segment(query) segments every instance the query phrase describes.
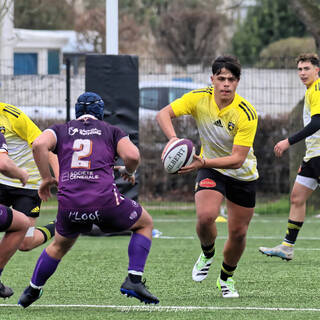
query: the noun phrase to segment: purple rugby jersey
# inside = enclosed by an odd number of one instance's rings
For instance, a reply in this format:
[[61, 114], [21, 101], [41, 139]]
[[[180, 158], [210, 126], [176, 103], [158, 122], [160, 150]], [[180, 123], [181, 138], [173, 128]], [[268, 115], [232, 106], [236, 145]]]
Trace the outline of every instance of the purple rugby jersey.
[[50, 127], [49, 130], [53, 130], [57, 138], [56, 147], [54, 151], [58, 157], [60, 169], [58, 192], [59, 208], [99, 208], [107, 206], [117, 206], [123, 199], [118, 190], [115, 184], [113, 172], [113, 168], [115, 161], [117, 145], [120, 139], [128, 135], [120, 129], [105, 122], [88, 117], [70, 121], [65, 124], [57, 124]]

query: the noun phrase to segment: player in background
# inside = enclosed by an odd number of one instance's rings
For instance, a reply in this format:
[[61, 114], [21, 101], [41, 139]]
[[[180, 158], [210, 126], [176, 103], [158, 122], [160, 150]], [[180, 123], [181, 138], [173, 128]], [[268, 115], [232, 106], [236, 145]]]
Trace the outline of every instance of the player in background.
[[200, 240], [202, 251], [194, 266], [192, 273], [193, 280], [199, 282], [206, 278], [215, 253], [215, 243], [217, 235], [216, 220], [219, 215], [222, 202], [225, 197], [228, 214], [228, 238], [224, 246], [223, 254], [224, 258], [217, 284], [224, 298], [238, 298], [239, 294], [234, 286], [234, 281], [232, 277], [246, 245], [246, 236], [248, 227], [254, 212], [256, 183], [258, 176], [255, 158], [252, 147], [257, 127], [258, 118], [255, 110], [250, 103], [236, 93], [236, 89], [240, 79], [241, 67], [236, 57], [226, 56], [220, 56], [213, 62], [211, 79], [213, 87], [195, 90], [184, 95], [159, 111], [157, 115], [157, 120], [162, 130], [169, 140], [164, 150], [173, 142], [178, 139], [171, 119], [184, 115], [191, 115], [196, 121], [201, 143], [201, 149], [200, 156], [194, 156], [193, 164], [180, 169], [179, 173], [187, 173], [197, 170], [197, 175], [195, 189], [195, 200], [197, 219], [196, 231]]
[[126, 166], [120, 169], [121, 175], [127, 180], [134, 183], [134, 175], [140, 161], [139, 151], [122, 130], [103, 121], [104, 102], [98, 94], [87, 92], [79, 96], [75, 107], [76, 119], [64, 124], [52, 126], [41, 134], [33, 143], [34, 158], [43, 179], [38, 193], [45, 202], [50, 196], [50, 187], [56, 184], [56, 180], [51, 176], [48, 167], [48, 155], [50, 150], [58, 155], [60, 174], [58, 189], [58, 209], [55, 238], [40, 256], [33, 273], [30, 284], [25, 290], [21, 296], [18, 303], [25, 308], [41, 297], [42, 288], [55, 271], [62, 258], [71, 248], [80, 234], [91, 230], [93, 222], [104, 232], [129, 230], [133, 231], [128, 248], [129, 263], [127, 276], [120, 289], [121, 293], [138, 299], [143, 302], [156, 304], [160, 301], [148, 291], [142, 281], [142, 276], [151, 245], [153, 222], [151, 216], [136, 202], [127, 198], [120, 194], [115, 183], [113, 172], [116, 157], [120, 156]]
[[305, 139], [306, 148], [306, 152], [294, 183], [290, 198], [290, 211], [288, 220], [287, 229], [283, 242], [279, 245], [272, 248], [260, 247], [259, 251], [265, 255], [279, 257], [288, 261], [293, 259], [294, 247], [298, 234], [304, 222], [306, 211], [306, 202], [318, 185], [320, 181], [320, 100], [319, 57], [315, 54], [308, 53], [302, 54], [296, 59], [299, 78], [306, 87], [303, 115], [304, 128], [290, 137], [280, 141], [274, 146], [274, 152], [277, 157], [281, 157], [286, 150], [292, 145], [300, 141]]
[[[40, 212], [41, 200], [38, 195], [38, 190], [41, 178], [38, 170], [33, 158], [32, 149], [32, 143], [41, 133], [40, 129], [33, 123], [31, 119], [15, 106], [5, 103], [0, 103], [0, 131], [5, 137], [7, 143], [9, 156], [17, 166], [26, 170], [29, 175], [29, 181], [22, 187], [19, 180], [0, 174], [0, 203], [24, 213], [29, 218], [30, 226], [23, 241], [18, 249], [24, 251], [28, 251], [42, 244], [54, 236], [54, 221], [42, 227], [35, 227], [36, 221]], [[50, 164], [56, 176], [58, 172], [58, 162], [56, 156], [50, 153]]]
[[[5, 232], [0, 242], [0, 280], [4, 268], [10, 259], [17, 250], [24, 238], [29, 226], [29, 220], [23, 213], [0, 204], [0, 232]], [[14, 162], [9, 158], [6, 141], [2, 133], [0, 133], [0, 173], [9, 177], [19, 179], [23, 186], [27, 183], [29, 175], [28, 175], [27, 171], [16, 166]], [[14, 294], [12, 289], [6, 286], [0, 281], [0, 298], [7, 298]]]

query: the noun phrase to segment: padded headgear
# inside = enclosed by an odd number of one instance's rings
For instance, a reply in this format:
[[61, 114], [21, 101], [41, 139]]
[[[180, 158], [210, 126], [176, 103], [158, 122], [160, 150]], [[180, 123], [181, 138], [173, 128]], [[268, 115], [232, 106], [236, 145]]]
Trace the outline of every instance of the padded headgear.
[[85, 92], [78, 97], [77, 102], [75, 105], [75, 110], [76, 118], [77, 118], [85, 114], [90, 114], [94, 116], [100, 120], [103, 120], [104, 110], [104, 102], [101, 97], [97, 94], [93, 92]]

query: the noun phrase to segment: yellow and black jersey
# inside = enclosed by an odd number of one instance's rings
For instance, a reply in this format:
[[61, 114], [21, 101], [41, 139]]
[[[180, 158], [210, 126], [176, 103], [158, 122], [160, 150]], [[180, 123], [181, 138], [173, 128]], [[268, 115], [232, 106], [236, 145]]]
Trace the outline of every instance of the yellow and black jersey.
[[[305, 96], [303, 116], [304, 127], [311, 121], [311, 117], [316, 114], [320, 114], [320, 79], [316, 80], [306, 91]], [[303, 161], [307, 161], [314, 157], [320, 156], [320, 129], [313, 134], [305, 139], [306, 147], [306, 153]]]
[[23, 168], [29, 172], [29, 179], [26, 185], [22, 187], [20, 180], [10, 178], [0, 174], [0, 183], [3, 184], [15, 187], [30, 189], [38, 189], [40, 185], [40, 180], [41, 178], [37, 167], [34, 161], [31, 147], [32, 143], [41, 133], [40, 129], [19, 109], [12, 105], [4, 103], [0, 103], [0, 131], [5, 137], [7, 144], [9, 157], [13, 160], [18, 167]]
[[195, 119], [198, 129], [201, 142], [201, 156], [208, 159], [229, 156], [232, 152], [233, 145], [237, 145], [250, 147], [250, 150], [244, 163], [240, 169], [215, 169], [223, 174], [239, 180], [248, 181], [252, 181], [258, 179], [258, 174], [255, 155], [252, 148], [256, 132], [258, 120], [257, 112], [250, 103], [237, 94], [230, 105], [220, 110], [217, 105], [214, 98], [214, 90], [211, 86], [207, 88], [194, 90], [184, 95], [171, 103], [174, 114], [178, 117], [182, 115], [190, 115]]

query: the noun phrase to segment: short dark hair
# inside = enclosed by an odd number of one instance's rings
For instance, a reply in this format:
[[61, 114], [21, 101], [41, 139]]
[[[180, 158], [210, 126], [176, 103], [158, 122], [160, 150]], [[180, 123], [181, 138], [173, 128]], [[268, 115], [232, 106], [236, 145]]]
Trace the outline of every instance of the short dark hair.
[[299, 55], [296, 60], [296, 62], [297, 66], [299, 62], [309, 62], [313, 65], [317, 67], [319, 67], [319, 58], [317, 54], [313, 53], [303, 53]]
[[220, 56], [214, 60], [213, 64], [212, 65], [212, 75], [216, 75], [220, 74], [222, 69], [224, 68], [230, 71], [238, 80], [240, 79], [241, 71], [241, 66], [239, 61], [236, 57], [228, 55], [223, 55], [225, 56]]

